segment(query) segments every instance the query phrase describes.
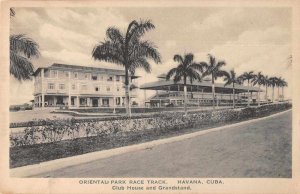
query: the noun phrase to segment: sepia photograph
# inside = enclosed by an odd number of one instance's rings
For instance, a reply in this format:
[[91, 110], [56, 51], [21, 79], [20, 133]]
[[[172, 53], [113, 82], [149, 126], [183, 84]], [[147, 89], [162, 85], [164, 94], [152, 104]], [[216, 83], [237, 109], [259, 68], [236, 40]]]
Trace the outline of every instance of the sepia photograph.
[[[115, 1], [114, 5], [86, 6], [82, 3], [75, 6], [44, 6], [16, 5], [6, 6], [8, 34], [2, 36], [8, 40], [9, 56], [2, 66], [7, 65], [8, 97], [7, 114], [8, 169], [10, 178], [40, 178], [44, 180], [58, 178], [79, 178], [78, 185], [98, 184], [111, 185], [109, 192], [118, 191], [131, 192], [195, 192], [193, 185], [225, 185], [227, 178], [294, 180], [293, 156], [293, 122], [295, 111], [294, 79], [293, 24], [293, 6], [214, 6], [177, 4], [149, 6], [120, 6]], [[175, 178], [176, 184], [169, 184], [168, 178]]]

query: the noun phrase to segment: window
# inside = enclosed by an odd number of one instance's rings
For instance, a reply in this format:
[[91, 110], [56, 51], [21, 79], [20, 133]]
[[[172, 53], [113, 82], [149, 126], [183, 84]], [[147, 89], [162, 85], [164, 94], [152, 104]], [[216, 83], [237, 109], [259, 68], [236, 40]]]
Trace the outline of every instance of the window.
[[92, 75], [92, 80], [97, 80], [97, 75]]
[[72, 84], [72, 90], [75, 90], [76, 89], [76, 85], [74, 84]]
[[103, 75], [99, 75], [101, 81], [105, 80], [104, 79], [104, 76]]
[[95, 87], [95, 91], [99, 91], [99, 87]]
[[89, 77], [90, 74], [86, 73], [84, 77], [85, 79], [89, 79], [90, 75]]
[[57, 70], [52, 70], [51, 73], [51, 77], [53, 78], [57, 77]]
[[83, 90], [87, 90], [87, 85], [81, 85], [81, 89]]
[[65, 88], [65, 84], [59, 84], [59, 88], [60, 90], [64, 90]]
[[69, 76], [69, 72], [65, 71], [65, 77], [68, 78]]
[[73, 73], [73, 78], [77, 79], [78, 77], [78, 73], [76, 72]]
[[106, 91], [110, 91], [110, 86], [107, 86], [106, 89]]
[[45, 69], [44, 72], [44, 77], [48, 78], [50, 75], [49, 76], [50, 73], [48, 69]]
[[55, 87], [54, 83], [49, 83], [48, 85], [48, 89], [51, 89], [49, 90], [55, 89]]
[[118, 85], [117, 87], [117, 91], [120, 91], [120, 89]]
[[108, 81], [113, 81], [113, 76], [109, 76], [107, 80]]
[[120, 82], [118, 81], [120, 81], [120, 76], [118, 75], [116, 75], [116, 81]]

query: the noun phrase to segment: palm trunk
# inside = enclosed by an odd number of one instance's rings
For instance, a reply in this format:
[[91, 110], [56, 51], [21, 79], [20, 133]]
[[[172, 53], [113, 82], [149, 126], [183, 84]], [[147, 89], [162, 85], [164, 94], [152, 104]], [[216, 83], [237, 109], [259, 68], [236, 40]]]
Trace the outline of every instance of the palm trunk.
[[259, 85], [258, 98], [258, 106], [260, 106], [260, 89], [261, 85]]
[[284, 100], [284, 87], [282, 87], [282, 100]]
[[280, 87], [278, 85], [277, 89], [278, 88], [277, 94], [278, 92], [277, 96], [278, 94], [278, 101], [280, 101], [280, 97], [279, 90]]
[[268, 86], [266, 86], [266, 89], [265, 100], [268, 101]]
[[185, 83], [184, 88], [184, 107], [185, 117], [187, 114], [187, 87]]
[[213, 109], [215, 109], [215, 88], [214, 81], [214, 77], [212, 74], [212, 96], [213, 94], [212, 98], [213, 96], [212, 101], [213, 105]]
[[248, 103], [247, 105], [249, 108], [250, 104], [250, 91], [249, 78], [248, 81]]
[[130, 95], [129, 97], [130, 88], [129, 79], [128, 70], [129, 69], [125, 68], [125, 98], [126, 104], [125, 102], [126, 109], [126, 113], [130, 118], [131, 116], [130, 101]]
[[235, 92], [234, 83], [233, 86], [233, 108], [235, 108]]
[[131, 117], [130, 102], [130, 98], [129, 93], [130, 87], [131, 86], [127, 85], [125, 87], [125, 98], [126, 104], [125, 102], [126, 110], [126, 114], [130, 117]]
[[272, 86], [272, 104], [274, 101], [274, 86]]

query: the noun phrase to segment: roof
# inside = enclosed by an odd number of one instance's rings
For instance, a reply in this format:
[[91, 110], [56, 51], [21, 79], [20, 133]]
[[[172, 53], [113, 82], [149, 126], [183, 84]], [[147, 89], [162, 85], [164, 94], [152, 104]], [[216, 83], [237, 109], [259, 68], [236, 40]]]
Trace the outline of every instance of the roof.
[[102, 72], [103, 73], [108, 73], [118, 75], [124, 75], [125, 73], [125, 71], [123, 70], [113, 69], [97, 67], [93, 67], [83, 66], [75, 65], [63, 64], [55, 63], [50, 66], [44, 68], [39, 68], [35, 71], [33, 75], [35, 75], [42, 69], [51, 69], [68, 71], [81, 71], [93, 73], [93, 72], [98, 73]]
[[[179, 91], [183, 91], [183, 81], [181, 81], [175, 84], [173, 80], [165, 81], [167, 80], [161, 80], [154, 82], [146, 83], [140, 86], [140, 89], [151, 90], [163, 90], [178, 91], [178, 87], [179, 87]], [[187, 90], [190, 91], [196, 91], [211, 92], [212, 90], [212, 83], [207, 81], [199, 82], [194, 81], [196, 82], [191, 83], [193, 84], [187, 83]], [[215, 83], [215, 89], [216, 93], [232, 93], [233, 89], [232, 85], [223, 86], [225, 85], [221, 83]], [[236, 83], [235, 88], [235, 92], [238, 93], [248, 92], [248, 86], [238, 85]], [[257, 87], [250, 87], [249, 90], [251, 92], [258, 92], [259, 88]], [[259, 90], [261, 91], [263, 91], [263, 90]]]
[[158, 75], [157, 78], [164, 78], [165, 79], [167, 75], [163, 73], [163, 74]]

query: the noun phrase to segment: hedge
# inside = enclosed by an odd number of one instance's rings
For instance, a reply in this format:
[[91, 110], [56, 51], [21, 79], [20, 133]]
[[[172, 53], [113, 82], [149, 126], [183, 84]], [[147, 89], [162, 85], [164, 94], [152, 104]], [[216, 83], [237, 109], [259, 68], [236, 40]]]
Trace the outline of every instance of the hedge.
[[74, 139], [83, 137], [98, 136], [107, 136], [113, 134], [128, 134], [128, 132], [145, 131], [150, 129], [159, 131], [170, 130], [176, 130], [199, 127], [213, 123], [217, 123], [231, 121], [239, 121], [251, 118], [266, 116], [272, 113], [285, 110], [291, 108], [292, 105], [288, 103], [282, 104], [275, 104], [239, 109], [234, 109], [199, 111], [190, 112], [186, 117], [183, 112], [168, 112], [155, 114], [147, 117], [142, 116], [138, 117], [138, 116], [131, 118], [126, 117], [114, 118], [101, 118], [101, 120], [89, 119], [76, 120], [74, 119], [47, 120], [39, 121], [39, 122], [45, 125], [38, 126], [33, 126], [37, 123], [32, 123], [26, 127], [23, 133], [11, 133], [10, 138], [11, 146], [23, 146], [43, 143], [47, 143], [70, 139]]

